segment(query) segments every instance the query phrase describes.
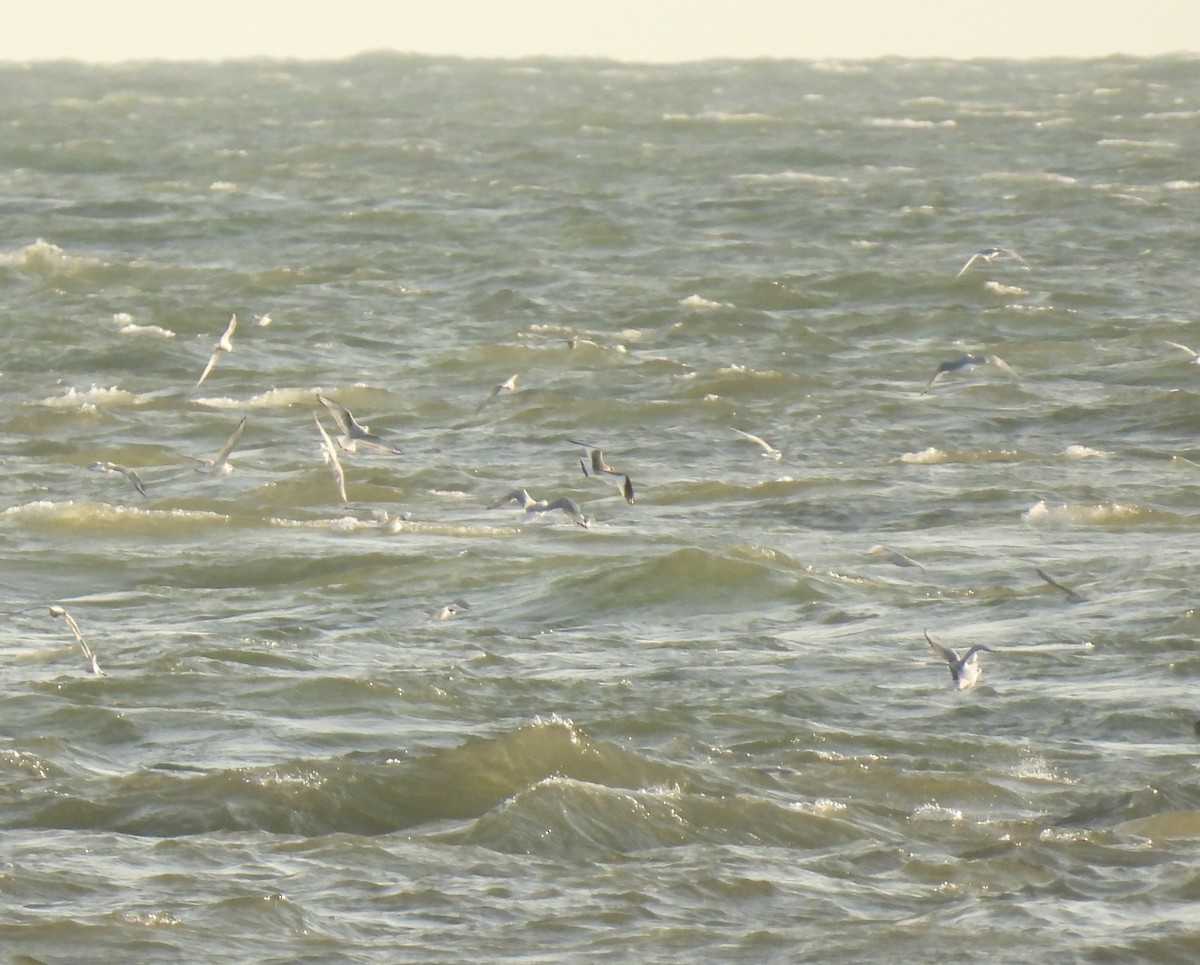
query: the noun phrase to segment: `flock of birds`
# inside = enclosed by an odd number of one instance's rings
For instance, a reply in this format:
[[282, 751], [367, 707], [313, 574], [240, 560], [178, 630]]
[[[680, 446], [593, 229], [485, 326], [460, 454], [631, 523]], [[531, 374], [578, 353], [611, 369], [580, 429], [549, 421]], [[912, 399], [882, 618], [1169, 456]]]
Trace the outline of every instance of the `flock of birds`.
[[[318, 391], [315, 397], [336, 426], [332, 437], [317, 413], [313, 413], [323, 459], [330, 469], [338, 499], [347, 505], [346, 478], [338, 452], [354, 453], [360, 448], [391, 454], [402, 454], [402, 450], [370, 430], [369, 426], [360, 422], [348, 407]], [[554, 511], [562, 511], [570, 521], [585, 529], [590, 527], [591, 521], [572, 498], [562, 497], [551, 500], [536, 499], [524, 488], [513, 490], [492, 504], [489, 509], [517, 504], [525, 513], [524, 522]], [[579, 460], [584, 477], [612, 475], [622, 479], [620, 490], [627, 503], [635, 502], [634, 485], [629, 475], [609, 465], [600, 447], [568, 440], [584, 450], [586, 457]], [[195, 471], [222, 476], [232, 471], [231, 455], [239, 444], [246, 429], [247, 418], [243, 416], [217, 454], [213, 458], [196, 459]], [[63, 619], [81, 650], [90, 671], [97, 676], [107, 676], [73, 616], [63, 606], [55, 604], [47, 608], [50, 616]], [[237, 315], [233, 314], [216, 342], [194, 387], [198, 388], [209, 378], [222, 356], [234, 350], [233, 339], [238, 327]], [[146, 484], [136, 469], [111, 461], [103, 460], [90, 463], [88, 467], [93, 472], [123, 476], [140, 496], [147, 497]], [[426, 612], [431, 620], [445, 620], [472, 608], [465, 600], [455, 600]], [[372, 515], [385, 531], [396, 533], [409, 515], [394, 516], [378, 510]], [[495, 385], [491, 393], [479, 404], [476, 413], [503, 392], [515, 390], [519, 374], [514, 374]], [[258, 327], [268, 326], [272, 321], [270, 313], [257, 317]]]
[[[338, 452], [355, 453], [360, 447], [389, 454], [401, 454], [401, 450], [363, 424], [342, 404], [318, 391], [315, 398], [337, 428], [332, 437], [316, 411], [313, 415], [324, 461], [329, 466], [338, 500], [348, 505], [345, 473]], [[587, 529], [592, 523], [573, 499], [565, 496], [549, 500], [534, 498], [526, 488], [515, 488], [488, 506], [493, 509], [515, 505], [525, 512], [524, 521], [529, 521], [560, 510], [570, 522]], [[948, 665], [953, 689], [966, 689], [975, 685], [981, 675], [980, 652], [993, 652], [989, 646], [972, 645], [962, 656], [927, 630], [924, 635], [935, 655]], [[635, 489], [629, 473], [609, 465], [600, 446], [571, 440], [566, 441], [585, 450], [579, 466], [586, 477], [612, 476], [620, 479], [620, 492], [629, 505], [635, 502]], [[926, 394], [946, 376], [979, 365], [991, 365], [1015, 377], [1017, 372], [997, 355], [968, 353], [940, 364], [918, 393]], [[214, 458], [196, 460], [198, 473], [225, 474], [233, 469], [229, 458], [242, 439], [247, 424], [244, 416]], [[215, 345], [194, 387], [200, 387], [214, 370], [223, 354], [231, 353], [238, 322], [234, 313]], [[94, 651], [88, 646], [76, 621], [62, 606], [49, 606], [49, 615], [64, 619], [93, 674], [105, 676]], [[988, 246], [971, 255], [955, 277], [959, 277], [978, 263], [988, 264], [1001, 257], [1010, 258], [1027, 271], [1031, 267], [1015, 250]], [[135, 469], [109, 461], [93, 461], [88, 467], [95, 472], [122, 475], [143, 498], [147, 495], [144, 481]], [[867, 552], [897, 566], [925, 569], [921, 562], [879, 543]], [[761, 437], [732, 426], [731, 430], [758, 448], [763, 458], [781, 460], [783, 451]], [[457, 599], [427, 612], [431, 619], [444, 620], [471, 609], [469, 603]], [[476, 414], [501, 393], [514, 391], [520, 374], [514, 374], [494, 386], [489, 395], [478, 404]], [[378, 510], [373, 516], [387, 532], [396, 532], [409, 515], [393, 516]], [[1037, 568], [1038, 576], [1073, 602], [1083, 599], [1081, 595]], [[1200, 365], [1200, 354], [1178, 342], [1167, 343], [1188, 355], [1191, 362]], [[270, 314], [255, 317], [260, 328], [271, 324]]]

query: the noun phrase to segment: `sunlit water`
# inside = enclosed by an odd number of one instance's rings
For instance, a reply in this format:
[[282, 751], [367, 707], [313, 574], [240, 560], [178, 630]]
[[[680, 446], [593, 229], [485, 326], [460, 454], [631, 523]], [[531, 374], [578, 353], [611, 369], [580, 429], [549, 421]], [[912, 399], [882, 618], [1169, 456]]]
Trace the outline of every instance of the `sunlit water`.
[[[1169, 341], [1200, 347], [1195, 294], [1200, 192], [1200, 62], [1184, 59], [1047, 62], [712, 63], [664, 68], [564, 62], [481, 63], [378, 56], [343, 63], [0, 68], [2, 376], [4, 659], [0, 664], [3, 788], [0, 944], [23, 961], [285, 962], [574, 961], [1191, 961], [1200, 945], [1197, 787], [1195, 542], [1200, 529], [1200, 367]], [[402, 453], [340, 452], [348, 503], [341, 504], [313, 417], [338, 433], [316, 393], [338, 400]], [[986, 643], [979, 685], [958, 693], [923, 631], [957, 648]], [[522, 486], [538, 499], [573, 498], [591, 525], [492, 504]], [[618, 475], [585, 476], [572, 440], [599, 447], [636, 492], [626, 503]], [[246, 417], [229, 473], [197, 473]], [[1004, 360], [950, 372], [922, 393], [938, 365], [972, 352]], [[239, 325], [202, 386], [195, 385], [233, 313]], [[55, 605], [70, 613], [105, 676], [96, 676]], [[966, 259], [989, 244], [1017, 252], [971, 265]], [[471, 607], [443, 621], [429, 614], [458, 599]], [[921, 564], [893, 566], [879, 543]], [[781, 450], [777, 460], [735, 429]]]

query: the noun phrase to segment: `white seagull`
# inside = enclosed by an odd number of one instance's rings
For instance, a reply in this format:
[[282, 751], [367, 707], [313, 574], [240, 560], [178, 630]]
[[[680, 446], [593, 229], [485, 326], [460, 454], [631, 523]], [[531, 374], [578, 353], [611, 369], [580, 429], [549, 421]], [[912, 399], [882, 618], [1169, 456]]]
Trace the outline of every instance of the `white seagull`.
[[108, 676], [99, 666], [97, 657], [86, 642], [75, 620], [63, 607], [56, 605], [51, 605], [48, 609], [51, 616], [63, 618], [80, 647], [83, 655], [89, 661], [91, 672], [97, 676]]
[[197, 460], [196, 471], [206, 473], [224, 475], [232, 471], [232, 466], [229, 462], [229, 456], [240, 441], [245, 429], [246, 418], [244, 415], [235, 429], [218, 454], [213, 459]]
[[237, 318], [235, 313], [231, 318], [224, 332], [214, 346], [213, 351], [196, 385], [197, 388], [204, 382], [214, 367], [221, 353], [233, 352], [232, 337], [237, 327]]
[[953, 682], [954, 689], [963, 690], [974, 686], [981, 673], [978, 655], [980, 651], [993, 652], [991, 648], [984, 645], [972, 645], [960, 659], [955, 650], [946, 646], [926, 629], [925, 637], [936, 654], [947, 662]]
[[1168, 340], [1165, 340], [1167, 344], [1189, 355], [1189, 361], [1194, 364], [1200, 364], [1200, 354], [1189, 347], [1183, 344]]
[[497, 508], [515, 503], [525, 510], [523, 521], [528, 521], [544, 513], [560, 509], [575, 523], [584, 528], [589, 528], [591, 522], [581, 511], [577, 503], [568, 497], [560, 497], [552, 501], [534, 499], [527, 490], [522, 488], [513, 490], [494, 503], [488, 508]]
[[606, 474], [623, 477], [623, 481], [621, 489], [623, 497], [630, 505], [636, 501], [632, 481], [627, 474], [608, 465], [604, 458], [603, 452], [599, 448], [568, 439], [571, 444], [578, 445], [586, 450], [590, 450], [590, 464], [591, 470], [589, 474], [588, 463], [581, 459], [580, 463], [584, 476]]
[[471, 609], [470, 605], [465, 601], [461, 600], [456, 600], [435, 609], [428, 611], [429, 618], [433, 620], [444, 620], [449, 619], [460, 613]]
[[732, 431], [758, 446], [762, 450], [761, 454], [763, 458], [767, 458], [775, 460], [781, 459], [782, 451], [765, 440], [758, 436], [730, 426]]
[[348, 503], [345, 486], [345, 477], [343, 468], [340, 463], [333, 443], [316, 413], [314, 411], [313, 416], [321, 437], [321, 447], [325, 462], [330, 466], [331, 471], [339, 498], [344, 505]]
[[884, 556], [887, 562], [900, 567], [915, 567], [925, 572], [926, 568], [919, 562], [883, 544], [876, 544], [868, 549], [867, 554], [873, 556]]
[[502, 392], [515, 390], [516, 383], [519, 377], [519, 372], [512, 375], [507, 379], [496, 384], [489, 395], [476, 407], [476, 413], [482, 410], [486, 404], [495, 398]]
[[338, 444], [344, 451], [355, 452], [359, 444], [367, 447], [394, 454], [400, 454], [401, 450], [392, 446], [379, 436], [369, 432], [369, 426], [359, 423], [345, 406], [318, 393], [317, 398], [335, 419], [342, 433], [337, 439]]
[[1018, 253], [1010, 249], [990, 246], [982, 249], [971, 256], [963, 266], [955, 277], [959, 277], [969, 269], [977, 261], [988, 263], [1003, 255], [1016, 260], [1024, 269], [1029, 270], [1029, 265]]
[[1009, 364], [999, 357], [993, 354], [975, 354], [969, 353], [956, 359], [943, 362], [938, 366], [934, 373], [919, 394], [926, 394], [939, 381], [949, 373], [983, 364], [990, 364], [1015, 377], [1017, 373]]
[[108, 461], [97, 461], [89, 464], [89, 469], [96, 472], [113, 473], [124, 475], [133, 487], [144, 497], [147, 495], [141, 479], [137, 472], [127, 467]]

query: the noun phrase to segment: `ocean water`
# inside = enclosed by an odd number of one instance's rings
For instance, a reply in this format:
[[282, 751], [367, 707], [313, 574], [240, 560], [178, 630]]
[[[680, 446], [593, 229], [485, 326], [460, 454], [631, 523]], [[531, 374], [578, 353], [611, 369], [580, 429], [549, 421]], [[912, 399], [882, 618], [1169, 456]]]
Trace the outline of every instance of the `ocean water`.
[[[1200, 60], [1184, 58], [1011, 62], [712, 62], [668, 67], [568, 61], [489, 62], [376, 55], [342, 62], [0, 66], [0, 386], [2, 649], [0, 664], [0, 944], [12, 962], [930, 962], [1192, 962], [1200, 952], [1196, 540], [1200, 530], [1200, 367], [1170, 341], [1200, 348], [1195, 269], [1200, 207]], [[339, 452], [348, 500], [341, 502], [313, 418], [338, 433], [317, 393], [335, 399], [401, 452]], [[979, 684], [957, 691], [924, 632], [960, 650], [983, 643]], [[494, 504], [515, 488], [575, 500], [591, 524]], [[597, 447], [636, 492], [627, 503], [619, 475], [584, 475], [579, 443]], [[246, 418], [228, 473], [196, 471]], [[952, 370], [923, 391], [941, 363], [973, 352], [1004, 361]], [[240, 323], [203, 385], [195, 385], [232, 314]], [[470, 605], [446, 620], [430, 615], [456, 599]], [[876, 544], [921, 564], [895, 566]]]

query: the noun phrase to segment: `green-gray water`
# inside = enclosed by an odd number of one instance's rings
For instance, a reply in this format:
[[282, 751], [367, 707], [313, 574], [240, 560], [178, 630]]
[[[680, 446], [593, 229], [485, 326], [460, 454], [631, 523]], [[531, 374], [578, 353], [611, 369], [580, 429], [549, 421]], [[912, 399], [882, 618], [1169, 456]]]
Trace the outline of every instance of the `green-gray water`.
[[[376, 56], [338, 63], [0, 67], [2, 571], [0, 944], [15, 961], [516, 962], [1192, 961], [1200, 947], [1195, 584], [1200, 511], [1200, 367], [1167, 341], [1200, 347], [1195, 289], [1200, 196], [1200, 61], [1184, 59], [1029, 62], [712, 63], [656, 67], [557, 61], [496, 63]], [[404, 451], [341, 453], [349, 505], [339, 501], [313, 420], [321, 391]], [[927, 629], [953, 647], [987, 644], [979, 686], [959, 693], [923, 637]], [[515, 487], [577, 500], [592, 526], [489, 506]], [[599, 446], [637, 491], [629, 505], [615, 476], [584, 477], [571, 439]], [[941, 361], [992, 352], [1010, 365], [959, 370], [920, 392]], [[246, 416], [231, 474], [195, 472]], [[194, 385], [232, 313], [241, 324], [202, 386]], [[94, 675], [54, 605], [71, 614], [107, 676]], [[969, 255], [991, 244], [1019, 253], [977, 263], [956, 278]], [[135, 469], [145, 497], [123, 475], [88, 470], [98, 460]], [[908, 554], [925, 568], [892, 566], [873, 545]], [[427, 612], [458, 598], [471, 608], [445, 621]], [[775, 461], [733, 429], [759, 435], [783, 451]], [[1077, 602], [1041, 579], [1038, 568], [1083, 595]]]

